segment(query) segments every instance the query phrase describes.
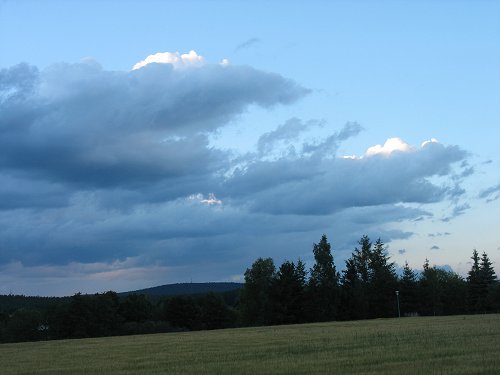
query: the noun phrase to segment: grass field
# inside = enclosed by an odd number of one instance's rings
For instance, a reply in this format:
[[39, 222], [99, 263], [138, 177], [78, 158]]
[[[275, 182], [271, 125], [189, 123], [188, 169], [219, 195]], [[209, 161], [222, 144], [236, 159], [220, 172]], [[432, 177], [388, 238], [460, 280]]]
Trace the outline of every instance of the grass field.
[[294, 374], [473, 374], [500, 374], [500, 315], [478, 315], [474, 316], [426, 317], [312, 324], [149, 335], [0, 345], [0, 373], [4, 375], [13, 374]]

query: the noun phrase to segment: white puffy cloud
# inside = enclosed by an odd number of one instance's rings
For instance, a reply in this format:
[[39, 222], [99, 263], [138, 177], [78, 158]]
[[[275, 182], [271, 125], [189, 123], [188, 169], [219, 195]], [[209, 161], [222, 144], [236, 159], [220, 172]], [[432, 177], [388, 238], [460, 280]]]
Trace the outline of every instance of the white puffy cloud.
[[201, 66], [205, 64], [205, 60], [203, 56], [199, 55], [193, 50], [192, 50], [185, 54], [181, 54], [178, 52], [161, 52], [148, 56], [143, 60], [137, 63], [133, 66], [133, 70], [139, 69], [147, 65], [152, 63], [167, 64], [171, 64], [175, 68], [180, 68]]
[[432, 138], [428, 140], [427, 140], [423, 142], [422, 141], [421, 147], [424, 147], [430, 144], [435, 143], [439, 143], [439, 142], [436, 138]]
[[367, 150], [365, 155], [369, 157], [369, 156], [380, 155], [378, 154], [385, 155], [389, 155], [394, 152], [409, 152], [415, 150], [411, 146], [399, 138], [395, 137], [396, 138], [390, 138], [382, 145], [376, 145], [371, 147]]

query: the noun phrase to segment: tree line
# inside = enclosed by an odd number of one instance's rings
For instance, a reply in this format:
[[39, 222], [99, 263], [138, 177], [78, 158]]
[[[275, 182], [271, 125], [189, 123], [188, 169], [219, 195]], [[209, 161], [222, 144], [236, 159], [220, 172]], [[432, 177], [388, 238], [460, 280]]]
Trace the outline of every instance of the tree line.
[[421, 315], [449, 315], [458, 314], [500, 312], [500, 285], [497, 280], [492, 264], [485, 252], [480, 257], [477, 251], [473, 250], [472, 267], [465, 279], [454, 272], [430, 266], [427, 258], [423, 266], [423, 271], [419, 273], [405, 264], [401, 276], [397, 276], [395, 263], [391, 262], [385, 246], [379, 238], [374, 244], [367, 236], [363, 236], [349, 258], [345, 262], [345, 269], [341, 272], [337, 272], [329, 242], [324, 234], [318, 244], [314, 244], [313, 251], [315, 263], [308, 273], [301, 259], [296, 262], [285, 261], [279, 268], [275, 267], [273, 258], [258, 258], [245, 273], [245, 285], [242, 291], [240, 307], [244, 324], [252, 325], [294, 323], [340, 320], [348, 320]]
[[230, 305], [237, 291], [220, 294], [212, 293], [197, 295], [182, 295], [165, 298], [157, 298], [140, 294], [130, 294], [123, 297], [112, 291], [99, 294], [85, 295], [78, 293], [70, 298], [51, 303], [41, 308], [31, 308], [23, 307], [11, 312], [0, 312], [0, 342], [8, 342], [97, 337], [122, 335], [169, 332], [184, 330], [193, 330], [214, 329], [234, 327], [237, 321], [237, 310]]
[[324, 234], [319, 242], [313, 245], [314, 264], [308, 270], [303, 261], [285, 261], [277, 268], [272, 258], [259, 258], [246, 270], [244, 287], [239, 291], [159, 298], [138, 294], [120, 296], [113, 291], [92, 295], [76, 294], [70, 298], [58, 299], [47, 299], [47, 305], [24, 306], [15, 310], [0, 307], [0, 342], [92, 337], [187, 330], [216, 329], [232, 327], [378, 318], [400, 316], [469, 314], [500, 312], [500, 284], [487, 254], [473, 251], [471, 268], [467, 277], [463, 278], [454, 272], [431, 266], [426, 259], [421, 273], [411, 269], [407, 262], [399, 276], [383, 242], [379, 239], [373, 243], [366, 235], [361, 238], [341, 272], [337, 272], [329, 240]]

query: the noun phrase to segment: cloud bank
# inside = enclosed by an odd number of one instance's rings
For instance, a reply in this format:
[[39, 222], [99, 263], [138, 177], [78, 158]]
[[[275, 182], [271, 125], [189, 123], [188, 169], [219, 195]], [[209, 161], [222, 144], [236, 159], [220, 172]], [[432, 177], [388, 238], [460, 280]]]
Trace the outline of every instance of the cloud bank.
[[[331, 126], [323, 121], [294, 118], [271, 127], [261, 135], [252, 153], [238, 154], [213, 147], [209, 137], [245, 113], [252, 106], [268, 108], [293, 104], [311, 91], [290, 79], [246, 66], [212, 64], [193, 51], [186, 54], [164, 52], [149, 56], [126, 72], [107, 71], [94, 61], [72, 64], [56, 64], [42, 70], [27, 64], [20, 64], [0, 71], [0, 256], [5, 294], [17, 283], [9, 275], [36, 270], [38, 283], [51, 272], [57, 277], [77, 268], [82, 280], [101, 280], [103, 286], [114, 275], [125, 284], [142, 277], [150, 282], [147, 269], [158, 269], [158, 282], [177, 282], [188, 273], [199, 275], [199, 280], [233, 280], [258, 256], [271, 256], [277, 259], [309, 259], [311, 243], [323, 233], [332, 234], [334, 248], [350, 252], [353, 243], [364, 233], [381, 236], [386, 240], [408, 238], [412, 233], [387, 228], [389, 224], [433, 216], [428, 210], [411, 206], [447, 201], [454, 202], [465, 192], [456, 177], [466, 169], [467, 152], [457, 146], [443, 144], [433, 140], [416, 147], [398, 138], [391, 138], [379, 145], [367, 148], [366, 154], [346, 158], [338, 155], [339, 145], [363, 131], [359, 124], [351, 121], [322, 139], [310, 137], [317, 128]], [[469, 207], [464, 204], [454, 208], [457, 216]]]

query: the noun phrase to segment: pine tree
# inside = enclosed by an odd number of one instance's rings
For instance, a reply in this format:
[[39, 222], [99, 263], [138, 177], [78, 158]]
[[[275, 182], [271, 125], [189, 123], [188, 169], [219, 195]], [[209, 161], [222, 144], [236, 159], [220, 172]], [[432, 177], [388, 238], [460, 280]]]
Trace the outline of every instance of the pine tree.
[[273, 323], [280, 324], [304, 322], [304, 303], [305, 281], [304, 264], [300, 261], [297, 267], [293, 262], [285, 261], [280, 267], [277, 273], [272, 286], [271, 296], [273, 304]]
[[[346, 264], [347, 266], [344, 281], [348, 280], [356, 280], [356, 289], [348, 284], [344, 285], [344, 299], [343, 303], [351, 303], [346, 300], [348, 291], [352, 296], [355, 290], [356, 300], [356, 310], [355, 314], [360, 318], [370, 318], [394, 316], [397, 308], [396, 303], [395, 292], [397, 288], [397, 277], [395, 271], [394, 263], [389, 261], [389, 257], [383, 243], [379, 238], [373, 245], [368, 236], [364, 235], [359, 241], [360, 248], [355, 248], [351, 258]], [[349, 310], [353, 311], [352, 305]]]
[[494, 270], [492, 266], [492, 262], [489, 259], [488, 255], [484, 251], [482, 254], [481, 261], [479, 269], [480, 277], [480, 279], [483, 284], [490, 285], [496, 281], [496, 275]]
[[296, 276], [298, 280], [299, 280], [302, 287], [305, 288], [307, 280], [307, 272], [305, 267], [305, 263], [300, 259], [298, 259], [295, 271], [296, 271]]
[[479, 267], [479, 282], [480, 288], [478, 306], [478, 310], [481, 312], [485, 312], [490, 311], [492, 307], [491, 295], [492, 286], [496, 280], [496, 275], [488, 256], [484, 251], [481, 257], [481, 261]]
[[366, 318], [368, 313], [368, 303], [364, 293], [365, 289], [359, 276], [354, 258], [352, 257], [345, 261], [346, 265], [345, 269], [342, 271], [341, 290], [340, 317], [344, 320], [353, 320]]
[[420, 313], [423, 315], [442, 315], [442, 293], [443, 295], [442, 285], [440, 281], [440, 270], [435, 267], [429, 267], [429, 259], [426, 259], [423, 267], [424, 269], [420, 277], [418, 284]]
[[310, 272], [309, 286], [309, 290], [312, 301], [312, 312], [314, 320], [323, 321], [335, 320], [337, 314], [338, 294], [338, 276], [331, 251], [331, 246], [328, 241], [326, 235], [323, 235], [319, 243], [313, 245], [313, 251], [315, 262]]
[[416, 273], [410, 268], [408, 262], [405, 262], [405, 265], [403, 269], [403, 273], [399, 284], [401, 313], [404, 317], [404, 315], [416, 313], [418, 310], [418, 285]]
[[370, 310], [370, 316], [375, 318], [384, 317], [390, 317], [395, 316], [397, 310], [395, 294], [397, 287], [397, 278], [394, 263], [389, 261], [387, 250], [380, 238], [375, 243], [369, 255], [368, 269], [369, 279], [368, 287]]
[[360, 280], [364, 283], [368, 283], [370, 278], [370, 264], [372, 248], [372, 244], [368, 236], [364, 235], [358, 242], [361, 248], [355, 248], [353, 255], [353, 257]]
[[467, 312], [467, 307], [466, 303], [467, 297], [467, 285], [464, 279], [459, 275], [452, 271], [439, 270], [439, 278], [443, 291], [441, 299], [442, 303], [442, 314], [447, 315], [463, 314]]
[[467, 301], [468, 311], [472, 313], [478, 312], [481, 308], [481, 299], [482, 289], [480, 264], [480, 260], [479, 255], [476, 249], [474, 249], [473, 254], [471, 258], [473, 262], [471, 269], [468, 273], [467, 282], [468, 287], [467, 294]]

